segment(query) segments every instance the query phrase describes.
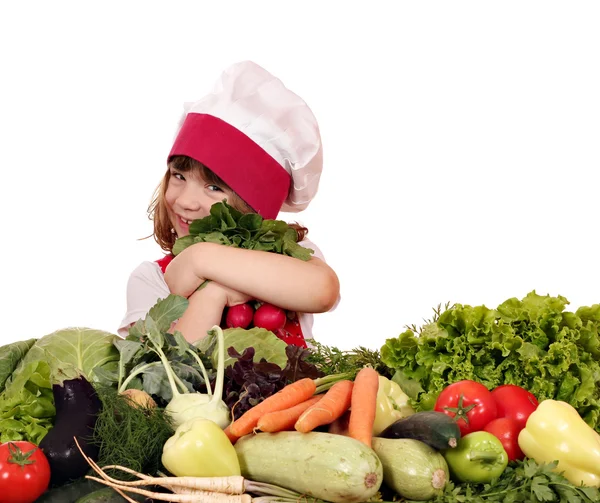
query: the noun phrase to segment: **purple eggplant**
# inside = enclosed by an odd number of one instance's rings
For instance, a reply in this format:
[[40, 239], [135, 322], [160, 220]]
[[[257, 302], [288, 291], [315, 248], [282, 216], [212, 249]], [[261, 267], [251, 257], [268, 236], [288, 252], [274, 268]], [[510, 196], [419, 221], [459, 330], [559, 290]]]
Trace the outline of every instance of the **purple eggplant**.
[[83, 376], [75, 379], [69, 379], [60, 384], [53, 385], [53, 393], [56, 410], [55, 424], [41, 441], [39, 446], [47, 457], [51, 468], [51, 486], [57, 486], [84, 476], [90, 468], [88, 463], [81, 454], [74, 440], [76, 438], [84, 453], [96, 462], [99, 455], [99, 447], [92, 442], [92, 437], [97, 417], [102, 407], [102, 403], [92, 385]]

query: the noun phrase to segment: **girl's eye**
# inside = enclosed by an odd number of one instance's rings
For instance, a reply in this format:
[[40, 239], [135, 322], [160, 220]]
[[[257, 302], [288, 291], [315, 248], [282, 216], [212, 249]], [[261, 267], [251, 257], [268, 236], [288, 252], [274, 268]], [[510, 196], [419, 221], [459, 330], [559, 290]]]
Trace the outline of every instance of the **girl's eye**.
[[171, 172], [171, 177], [180, 180], [185, 181], [185, 178], [181, 173], [174, 171]]
[[222, 193], [222, 189], [216, 185], [208, 185], [207, 188], [211, 191], [221, 191]]

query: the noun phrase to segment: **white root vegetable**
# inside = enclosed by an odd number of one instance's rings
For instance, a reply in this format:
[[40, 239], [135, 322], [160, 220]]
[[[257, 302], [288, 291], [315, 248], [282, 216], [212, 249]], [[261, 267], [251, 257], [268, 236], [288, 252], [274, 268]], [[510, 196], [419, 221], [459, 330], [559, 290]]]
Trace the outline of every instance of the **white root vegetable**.
[[[133, 499], [129, 498], [124, 491], [136, 493], [156, 500], [169, 501], [175, 503], [269, 503], [273, 502], [290, 503], [308, 502], [315, 503], [323, 503], [290, 490], [270, 484], [253, 481], [238, 476], [228, 477], [152, 477], [123, 466], [111, 465], [100, 468], [93, 460], [83, 453], [76, 438], [75, 442], [84, 458], [101, 479], [87, 474], [87, 478], [112, 488], [130, 503], [136, 503]], [[112, 478], [103, 471], [109, 469], [120, 470], [137, 476], [140, 480], [134, 481], [124, 481]], [[137, 488], [147, 485], [162, 486], [176, 494], [159, 493]], [[249, 493], [257, 494], [254, 498]]]
[[[139, 473], [131, 469], [125, 467], [114, 465], [109, 465], [97, 470], [104, 472], [105, 479], [111, 482], [124, 486], [137, 486], [158, 485], [179, 494], [193, 494], [193, 492], [183, 492], [182, 489], [186, 489], [192, 491], [202, 491], [217, 492], [227, 494], [243, 494], [245, 491], [245, 482], [244, 478], [240, 476], [220, 477], [153, 477]], [[143, 480], [131, 481], [122, 481], [109, 477], [104, 471], [109, 469], [117, 469], [137, 476]]]
[[156, 500], [173, 502], [174, 503], [252, 503], [252, 497], [247, 494], [239, 494], [235, 495], [204, 491], [200, 491], [194, 494], [170, 494], [153, 492], [135, 487], [127, 486], [116, 484], [100, 478], [87, 475], [86, 478], [108, 486], [114, 489], [119, 489], [123, 491], [132, 492]]

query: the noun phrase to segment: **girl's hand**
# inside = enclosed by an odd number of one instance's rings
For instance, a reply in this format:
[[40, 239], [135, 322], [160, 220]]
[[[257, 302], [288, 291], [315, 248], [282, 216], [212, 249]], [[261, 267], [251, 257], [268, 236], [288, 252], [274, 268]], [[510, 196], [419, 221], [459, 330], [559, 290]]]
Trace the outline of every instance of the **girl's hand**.
[[194, 342], [207, 336], [207, 332], [215, 325], [219, 325], [224, 311], [225, 307], [244, 303], [252, 299], [252, 297], [214, 282], [210, 281], [206, 286], [199, 290], [193, 292], [189, 298], [189, 306], [173, 328], [171, 329], [180, 331], [189, 342]]
[[255, 298], [242, 292], [237, 291], [233, 289], [218, 283], [215, 283], [211, 281], [206, 287], [213, 285], [214, 293], [216, 295], [220, 295], [223, 300], [224, 298], [225, 306], [227, 307], [231, 307], [236, 305], [243, 304]]

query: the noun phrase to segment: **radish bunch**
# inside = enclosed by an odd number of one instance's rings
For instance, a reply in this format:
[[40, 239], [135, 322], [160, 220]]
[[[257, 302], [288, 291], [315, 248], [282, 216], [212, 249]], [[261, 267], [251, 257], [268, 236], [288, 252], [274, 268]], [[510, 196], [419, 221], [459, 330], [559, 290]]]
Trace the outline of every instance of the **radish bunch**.
[[225, 319], [225, 324], [226, 328], [248, 328], [251, 324], [255, 327], [263, 328], [270, 331], [275, 332], [285, 327], [287, 321], [287, 317], [284, 310], [268, 303], [262, 303], [255, 311], [251, 303], [245, 303], [228, 308]]

